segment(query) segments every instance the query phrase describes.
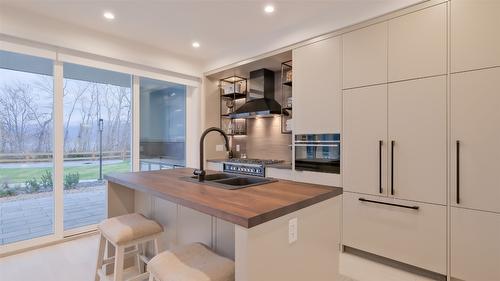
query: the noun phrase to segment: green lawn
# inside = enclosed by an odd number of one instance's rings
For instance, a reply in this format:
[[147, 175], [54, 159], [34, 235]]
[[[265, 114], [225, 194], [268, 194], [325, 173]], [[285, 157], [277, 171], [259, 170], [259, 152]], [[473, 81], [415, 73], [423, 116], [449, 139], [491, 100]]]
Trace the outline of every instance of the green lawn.
[[[10, 183], [24, 183], [28, 179], [35, 177], [38, 181], [45, 170], [52, 170], [49, 168], [0, 168], [0, 182], [6, 180]], [[78, 172], [80, 176], [80, 180], [98, 179], [99, 173], [99, 165], [81, 165], [83, 166], [71, 167], [66, 167], [63, 174], [74, 173]], [[130, 171], [130, 161], [125, 161], [120, 163], [103, 165], [103, 174], [111, 173], [116, 172], [126, 172]]]

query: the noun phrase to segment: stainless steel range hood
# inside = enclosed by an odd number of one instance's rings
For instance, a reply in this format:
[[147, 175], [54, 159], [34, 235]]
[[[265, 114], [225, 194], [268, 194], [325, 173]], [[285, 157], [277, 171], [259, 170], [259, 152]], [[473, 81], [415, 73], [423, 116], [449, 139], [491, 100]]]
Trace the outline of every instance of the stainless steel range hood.
[[266, 116], [281, 115], [281, 105], [275, 100], [274, 87], [275, 87], [274, 72], [267, 69], [261, 69], [250, 72], [249, 91], [247, 95], [247, 102], [228, 116], [232, 118], [253, 118], [259, 116]]

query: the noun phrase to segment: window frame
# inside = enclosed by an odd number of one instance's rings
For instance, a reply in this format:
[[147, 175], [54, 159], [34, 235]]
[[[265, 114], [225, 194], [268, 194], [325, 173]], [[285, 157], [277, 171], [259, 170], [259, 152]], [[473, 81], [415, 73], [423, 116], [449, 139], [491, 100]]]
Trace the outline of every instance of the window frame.
[[63, 212], [64, 204], [63, 200], [64, 146], [64, 103], [63, 98], [64, 92], [63, 88], [64, 74], [63, 63], [70, 63], [124, 73], [131, 75], [131, 82], [132, 98], [131, 102], [132, 110], [131, 138], [132, 171], [140, 171], [140, 166], [139, 156], [140, 140], [140, 77], [148, 78], [186, 85], [186, 120], [185, 135], [186, 143], [185, 147], [186, 167], [192, 167], [197, 165], [197, 151], [188, 150], [187, 147], [196, 147], [194, 140], [199, 137], [201, 128], [201, 79], [195, 79], [190, 76], [157, 69], [98, 56], [36, 43], [28, 42], [19, 43], [20, 40], [5, 40], [1, 38], [0, 43], [0, 50], [49, 59], [53, 61], [54, 96], [53, 113], [53, 177], [54, 187], [53, 191], [54, 203], [54, 230], [53, 234], [37, 238], [7, 244], [0, 246], [0, 257], [30, 249], [39, 248], [48, 244], [59, 243], [85, 233], [92, 233], [96, 231], [98, 225], [91, 225], [64, 231], [63, 218]]

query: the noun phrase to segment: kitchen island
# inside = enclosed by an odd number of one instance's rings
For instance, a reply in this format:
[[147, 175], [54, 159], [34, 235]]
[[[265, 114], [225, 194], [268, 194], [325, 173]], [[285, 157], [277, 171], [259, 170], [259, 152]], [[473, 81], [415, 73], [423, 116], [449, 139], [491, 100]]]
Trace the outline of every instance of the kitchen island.
[[269, 183], [233, 190], [219, 188], [209, 184], [185, 180], [192, 175], [193, 169], [174, 169], [159, 171], [113, 174], [106, 176], [107, 182], [108, 217], [134, 212], [139, 212], [151, 217], [163, 225], [166, 229], [163, 246], [167, 248], [191, 242], [203, 242], [219, 253], [235, 260], [237, 281], [295, 280], [335, 280], [338, 273], [340, 207], [342, 188], [280, 180]]

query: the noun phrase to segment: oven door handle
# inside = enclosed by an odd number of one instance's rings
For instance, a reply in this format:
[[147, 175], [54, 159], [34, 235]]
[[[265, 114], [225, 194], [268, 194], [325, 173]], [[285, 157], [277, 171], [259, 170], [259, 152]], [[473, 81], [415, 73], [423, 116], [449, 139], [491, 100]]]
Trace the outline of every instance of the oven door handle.
[[340, 145], [336, 144], [294, 144], [294, 146], [299, 147], [337, 147]]
[[322, 140], [318, 141], [310, 140], [308, 141], [296, 140], [295, 143], [321, 143], [319, 144], [324, 143], [340, 143], [340, 140], [324, 140], [324, 141]]

